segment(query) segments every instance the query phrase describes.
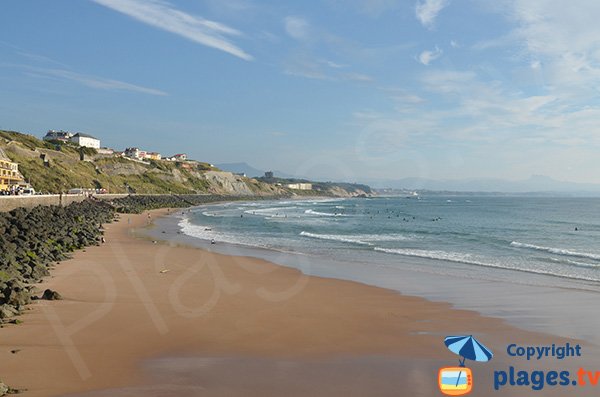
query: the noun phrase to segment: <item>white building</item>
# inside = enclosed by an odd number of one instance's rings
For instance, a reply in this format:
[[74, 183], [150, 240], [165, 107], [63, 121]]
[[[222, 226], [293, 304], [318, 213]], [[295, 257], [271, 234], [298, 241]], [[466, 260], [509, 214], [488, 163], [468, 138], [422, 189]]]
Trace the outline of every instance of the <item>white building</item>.
[[127, 147], [123, 153], [123, 155], [126, 157], [139, 160], [145, 158], [146, 156], [146, 152], [144, 151], [140, 151], [139, 148], [135, 147], [129, 147], [128, 149]]
[[43, 140], [48, 141], [56, 140], [65, 142], [70, 140], [73, 136], [74, 134], [70, 132], [67, 131], [49, 130], [45, 136], [44, 135]]
[[115, 154], [113, 149], [112, 148], [108, 148], [104, 147], [97, 150], [98, 154], [107, 155], [111, 155]]
[[77, 133], [71, 137], [70, 141], [78, 145], [83, 147], [87, 147], [97, 149], [101, 148], [100, 147], [100, 140], [90, 135], [82, 133]]
[[292, 184], [287, 184], [286, 187], [290, 189], [301, 190], [312, 190], [312, 184], [310, 183], [296, 183]]

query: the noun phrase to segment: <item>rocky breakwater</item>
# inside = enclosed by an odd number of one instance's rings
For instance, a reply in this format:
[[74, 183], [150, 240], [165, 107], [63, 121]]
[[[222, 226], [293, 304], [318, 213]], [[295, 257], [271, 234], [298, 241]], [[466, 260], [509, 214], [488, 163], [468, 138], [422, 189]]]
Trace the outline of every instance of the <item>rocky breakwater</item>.
[[89, 200], [83, 202], [73, 203], [66, 207], [56, 206], [39, 206], [31, 209], [21, 208], [0, 214], [0, 320], [4, 321], [22, 311], [32, 298], [33, 288], [32, 284], [39, 282], [48, 272], [49, 267], [54, 263], [68, 258], [70, 253], [77, 249], [100, 243], [102, 231], [101, 225], [113, 221], [115, 215], [114, 208], [106, 202]]
[[[47, 275], [51, 265], [68, 258], [70, 253], [87, 246], [100, 244], [102, 240], [102, 224], [114, 221], [116, 213], [140, 213], [146, 210], [162, 208], [183, 208], [215, 202], [248, 199], [248, 196], [194, 195], [131, 195], [110, 201], [88, 199], [82, 202], [73, 203], [65, 207], [59, 206], [39, 206], [32, 208], [18, 208], [8, 212], [0, 212], [0, 324], [20, 313], [31, 300], [38, 298], [34, 294], [34, 285]], [[60, 299], [59, 292], [46, 290], [40, 299]]]
[[[51, 265], [68, 258], [70, 253], [87, 246], [100, 244], [102, 237], [102, 224], [112, 222], [115, 218], [115, 213], [140, 213], [146, 210], [162, 208], [183, 208], [220, 201], [228, 201], [249, 198], [244, 196], [200, 195], [132, 195], [110, 201], [88, 199], [82, 202], [73, 203], [65, 207], [57, 206], [39, 206], [32, 208], [18, 208], [8, 212], [0, 212], [0, 323], [4, 322], [21, 312], [30, 301], [37, 298], [34, 294], [34, 284], [39, 282], [46, 276]], [[45, 291], [40, 299], [59, 299], [60, 294], [55, 291]]]

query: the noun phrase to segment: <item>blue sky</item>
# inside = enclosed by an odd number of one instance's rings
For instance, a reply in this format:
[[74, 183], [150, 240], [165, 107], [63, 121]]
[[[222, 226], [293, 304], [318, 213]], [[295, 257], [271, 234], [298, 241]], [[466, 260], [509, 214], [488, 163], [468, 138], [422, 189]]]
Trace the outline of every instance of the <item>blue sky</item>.
[[520, 179], [536, 173], [577, 182], [600, 182], [599, 130], [600, 46], [600, 1], [578, 0], [567, 3], [550, 0], [294, 0], [2, 0], [0, 20], [0, 127], [42, 136], [47, 129], [83, 131], [100, 137], [105, 145], [120, 149], [130, 145], [166, 153], [186, 152], [194, 158], [215, 163], [245, 161], [257, 167], [322, 178], [355, 181], [413, 176], [443, 179], [490, 177]]

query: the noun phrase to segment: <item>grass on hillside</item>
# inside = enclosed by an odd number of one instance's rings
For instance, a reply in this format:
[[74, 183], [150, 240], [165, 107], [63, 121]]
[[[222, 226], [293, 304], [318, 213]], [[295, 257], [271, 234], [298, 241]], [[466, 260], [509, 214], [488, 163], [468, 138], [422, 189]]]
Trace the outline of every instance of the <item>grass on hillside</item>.
[[[38, 192], [53, 193], [65, 192], [73, 188], [104, 188], [113, 193], [128, 193], [127, 185], [133, 191], [140, 193], [169, 193], [186, 194], [202, 192], [207, 192], [210, 186], [209, 182], [192, 174], [190, 170], [179, 168], [176, 163], [160, 162], [152, 162], [148, 165], [122, 158], [115, 157], [101, 158], [94, 161], [79, 161], [80, 149], [73, 145], [63, 143], [58, 151], [56, 142], [47, 142], [30, 135], [21, 134], [16, 132], [0, 130], [0, 146], [13, 161], [19, 164], [19, 169], [26, 181], [30, 183]], [[131, 175], [108, 174], [102, 169], [116, 164], [125, 167], [133, 167], [136, 172]], [[186, 179], [187, 183], [176, 181], [172, 174], [176, 168], [179, 172], [182, 179]], [[40, 155], [46, 153], [50, 166], [46, 167]], [[95, 154], [94, 150], [84, 150], [88, 156]]]

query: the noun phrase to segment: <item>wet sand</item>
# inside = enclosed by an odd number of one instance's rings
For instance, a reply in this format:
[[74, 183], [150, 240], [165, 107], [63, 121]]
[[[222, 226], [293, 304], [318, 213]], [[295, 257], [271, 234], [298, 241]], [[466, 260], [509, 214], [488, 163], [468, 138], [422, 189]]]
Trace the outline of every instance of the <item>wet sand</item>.
[[[497, 354], [492, 363], [472, 363], [477, 395], [490, 395], [494, 368], [506, 369], [510, 365], [529, 367], [531, 363], [506, 357], [506, 344], [513, 343], [540, 345], [565, 342], [562, 338], [519, 330], [498, 319], [484, 317], [475, 312], [454, 309], [447, 303], [435, 302], [353, 282], [314, 277], [258, 259], [223, 255], [167, 242], [155, 242], [139, 237], [141, 228], [166, 211], [153, 211], [151, 215], [123, 215], [120, 222], [106, 226], [106, 244], [77, 252], [72, 259], [59, 264], [40, 288], [53, 288], [63, 295], [63, 301], [36, 301], [21, 319], [24, 324], [8, 326], [0, 330], [0, 378], [14, 388], [28, 388], [22, 396], [282, 396], [358, 396], [437, 395], [437, 368], [457, 365], [458, 359], [442, 345], [444, 336], [455, 334], [474, 334]], [[504, 388], [501, 395], [573, 395], [573, 390], [556, 389], [537, 392], [521, 388]], [[548, 361], [537, 365], [546, 370], [556, 366], [576, 370], [581, 363]]]

